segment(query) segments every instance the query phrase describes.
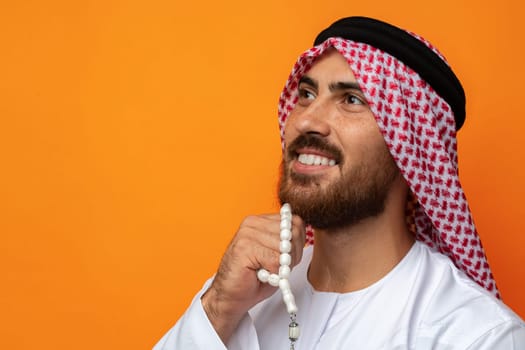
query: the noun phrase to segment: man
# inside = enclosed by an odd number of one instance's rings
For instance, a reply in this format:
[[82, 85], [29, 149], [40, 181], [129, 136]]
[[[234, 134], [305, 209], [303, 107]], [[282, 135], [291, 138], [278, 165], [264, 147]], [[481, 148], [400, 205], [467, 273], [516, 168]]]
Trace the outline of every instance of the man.
[[[456, 135], [465, 118], [465, 98], [461, 85], [440, 54], [424, 39], [382, 22], [367, 18], [351, 17], [336, 22], [317, 37], [314, 47], [300, 56], [281, 95], [279, 113], [283, 151], [282, 175], [279, 188], [279, 199], [290, 204], [293, 211], [291, 263], [295, 267], [289, 279], [297, 304], [296, 320], [301, 327], [301, 335], [291, 346], [288, 337], [289, 317], [275, 288], [258, 280], [257, 271], [264, 269], [274, 273], [279, 271], [280, 241], [280, 216], [276, 214], [253, 216], [244, 220], [223, 257], [216, 276], [208, 282], [173, 329], [156, 345], [155, 349], [314, 349], [525, 349], [525, 323], [501, 302], [473, 222], [457, 173]], [[310, 245], [303, 250], [305, 236]]]

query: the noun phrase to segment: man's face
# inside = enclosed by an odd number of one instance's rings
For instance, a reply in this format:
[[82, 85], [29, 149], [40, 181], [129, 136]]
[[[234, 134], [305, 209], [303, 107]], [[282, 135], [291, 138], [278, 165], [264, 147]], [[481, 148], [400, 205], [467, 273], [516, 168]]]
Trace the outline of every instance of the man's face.
[[330, 49], [317, 59], [312, 67], [300, 80], [298, 102], [286, 121], [285, 130], [285, 149], [282, 166], [282, 175], [279, 186], [279, 197], [282, 203], [286, 202], [290, 203], [294, 212], [315, 228], [326, 229], [349, 226], [365, 218], [382, 213], [391, 184], [399, 172], [389, 152], [372, 113], [345, 58], [334, 49]]

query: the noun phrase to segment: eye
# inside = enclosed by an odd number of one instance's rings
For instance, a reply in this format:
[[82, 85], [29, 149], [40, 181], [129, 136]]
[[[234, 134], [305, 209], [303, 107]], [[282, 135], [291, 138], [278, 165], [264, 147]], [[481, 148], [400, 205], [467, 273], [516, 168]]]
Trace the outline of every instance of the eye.
[[299, 87], [298, 91], [298, 95], [299, 97], [298, 104], [303, 105], [301, 106], [309, 105], [316, 97], [315, 93], [308, 89]]
[[344, 101], [346, 104], [357, 105], [365, 105], [366, 103], [359, 97], [355, 95], [351, 94], [347, 94], [345, 97]]
[[299, 91], [299, 96], [300, 98], [309, 99], [314, 99], [315, 97], [315, 95], [310, 91], [304, 88], [300, 88]]

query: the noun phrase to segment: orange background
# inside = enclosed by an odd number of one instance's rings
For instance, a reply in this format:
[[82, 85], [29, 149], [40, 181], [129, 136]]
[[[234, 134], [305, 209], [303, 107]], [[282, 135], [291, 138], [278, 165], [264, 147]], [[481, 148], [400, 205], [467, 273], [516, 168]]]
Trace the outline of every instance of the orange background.
[[467, 121], [459, 136], [461, 178], [505, 302], [525, 318], [525, 236], [523, 231], [525, 156], [523, 149], [523, 86], [525, 79], [523, 36], [523, 9], [518, 0], [482, 1], [443, 0], [436, 2], [378, 0], [368, 2], [288, 0], [242, 1], [66, 1], [4, 1], [0, 6], [0, 226], [1, 237], [0, 340], [1, 349], [149, 349], [177, 320], [207, 277], [213, 273], [226, 246], [244, 215], [276, 210], [275, 187], [280, 154], [276, 115], [277, 98], [296, 56], [310, 45], [316, 33], [336, 19], [347, 15], [365, 15], [377, 17], [410, 29], [428, 38], [444, 52], [464, 84], [468, 101]]

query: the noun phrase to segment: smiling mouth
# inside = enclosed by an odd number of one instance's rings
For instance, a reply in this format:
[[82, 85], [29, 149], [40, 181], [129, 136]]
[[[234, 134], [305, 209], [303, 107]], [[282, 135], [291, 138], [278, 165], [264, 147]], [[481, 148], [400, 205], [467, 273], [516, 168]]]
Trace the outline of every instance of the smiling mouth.
[[334, 166], [338, 163], [335, 160], [324, 156], [308, 153], [299, 153], [297, 157], [297, 161], [301, 164], [311, 166]]
[[302, 134], [290, 143], [286, 152], [286, 157], [292, 164], [293, 172], [310, 176], [315, 175], [319, 175], [326, 170], [334, 168], [336, 166], [342, 166], [343, 162], [343, 155], [341, 150], [336, 146], [331, 144], [323, 137], [316, 135], [306, 134]]

